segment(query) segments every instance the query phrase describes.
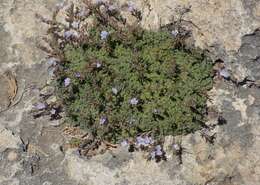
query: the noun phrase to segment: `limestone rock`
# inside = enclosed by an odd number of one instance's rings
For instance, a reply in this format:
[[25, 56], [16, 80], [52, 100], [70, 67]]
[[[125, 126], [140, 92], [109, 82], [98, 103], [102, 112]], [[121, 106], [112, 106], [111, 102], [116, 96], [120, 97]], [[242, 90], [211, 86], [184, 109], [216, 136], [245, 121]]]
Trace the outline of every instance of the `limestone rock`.
[[[59, 151], [63, 138], [57, 129], [53, 132], [53, 127], [49, 128], [49, 120], [34, 120], [26, 110], [30, 106], [32, 98], [30, 92], [26, 93], [21, 103], [8, 114], [0, 114], [0, 160], [0, 177], [0, 185], [18, 184], [39, 185], [45, 184], [70, 185], [78, 184], [97, 185], [111, 185], [165, 185], [169, 184], [182, 185], [200, 184], [217, 185], [257, 185], [260, 181], [260, 144], [259, 140], [260, 126], [260, 88], [253, 87], [249, 88], [247, 84], [243, 83], [238, 87], [228, 81], [220, 81], [212, 91], [212, 103], [223, 115], [226, 120], [226, 124], [216, 126], [211, 132], [216, 134], [215, 144], [210, 144], [201, 137], [199, 132], [180, 137], [168, 138], [165, 147], [168, 153], [168, 161], [159, 163], [147, 162], [143, 157], [143, 153], [130, 154], [124, 151], [118, 150], [88, 159], [79, 158], [73, 151]], [[260, 34], [258, 29], [260, 25], [260, 2], [256, 0], [170, 0], [159, 1], [155, 0], [132, 0], [143, 12], [143, 26], [150, 29], [156, 29], [161, 25], [170, 23], [172, 16], [178, 17], [177, 7], [190, 7], [191, 11], [184, 15], [185, 26], [192, 30], [193, 37], [195, 46], [208, 50], [214, 59], [222, 59], [234, 78], [242, 82], [246, 77], [253, 81], [260, 81], [259, 63], [260, 53]], [[17, 79], [26, 79], [26, 84], [41, 87], [48, 75], [43, 60], [44, 54], [36, 47], [39, 41], [39, 37], [45, 32], [46, 26], [42, 25], [34, 16], [36, 12], [49, 17], [51, 11], [60, 0], [48, 0], [44, 1], [32, 0], [0, 0], [0, 69], [1, 73], [9, 69], [17, 68]], [[39, 169], [34, 176], [24, 173], [25, 169], [16, 160], [27, 161], [27, 152], [19, 153], [18, 159], [14, 160], [7, 160], [9, 149], [16, 150], [21, 143], [19, 138], [28, 139], [48, 153], [48, 157], [41, 155]], [[171, 144], [176, 141], [180, 142], [185, 150], [182, 156], [182, 164], [178, 163], [180, 159], [171, 152]], [[7, 106], [4, 101], [6, 91], [2, 87], [5, 82], [0, 80], [0, 108]], [[128, 0], [119, 0], [121, 5]], [[10, 130], [17, 130], [15, 136]], [[14, 159], [14, 156], [9, 156], [9, 159]], [[7, 129], [3, 125], [12, 127]], [[52, 143], [59, 143], [58, 146]]]
[[[143, 19], [142, 23], [143, 27], [150, 29], [158, 29], [162, 25], [171, 23], [173, 16], [176, 21], [180, 16], [180, 10], [187, 8], [191, 9], [183, 17], [183, 23], [192, 33], [196, 47], [209, 50], [211, 52], [213, 59], [223, 59], [227, 64], [228, 68], [234, 72], [236, 79], [241, 81], [249, 75], [250, 79], [257, 80], [254, 73], [257, 69], [253, 70], [250, 66], [246, 66], [251, 56], [251, 60], [255, 59], [259, 56], [259, 47], [254, 44], [251, 47], [242, 41], [250, 39], [250, 37], [242, 38], [246, 35], [254, 34], [257, 29], [260, 28], [260, 20], [259, 11], [260, 2], [256, 0], [228, 0], [224, 1], [214, 0], [209, 1], [199, 0], [165, 0], [163, 1], [151, 0], [142, 1], [138, 0], [132, 0], [143, 13]], [[250, 57], [245, 60], [242, 58], [237, 59], [238, 51], [247, 52], [246, 56], [250, 55]], [[127, 3], [127, 0], [118, 0], [122, 4]], [[255, 43], [259, 40], [257, 36], [255, 41], [251, 41]], [[259, 63], [256, 59], [255, 64]]]
[[103, 155], [97, 156], [89, 160], [83, 159], [76, 155], [75, 156], [75, 152], [69, 151], [66, 154], [66, 169], [69, 177], [70, 177], [80, 184], [83, 185], [99, 185], [116, 184], [120, 185], [126, 184], [130, 185], [143, 184], [172, 185], [172, 183], [178, 184], [177, 181], [173, 181], [167, 171], [162, 168], [160, 164], [154, 162], [150, 162], [144, 159], [143, 153], [136, 153], [131, 156], [127, 151], [123, 151], [119, 149], [114, 153], [107, 153]]
[[2, 111], [6, 109], [10, 103], [10, 101], [8, 97], [8, 82], [4, 76], [5, 75], [1, 75], [0, 73], [0, 88], [1, 86], [0, 93], [0, 111]]
[[20, 144], [21, 144], [21, 141], [19, 137], [14, 135], [11, 131], [5, 128], [0, 125], [0, 153], [6, 150], [7, 149], [18, 149]]

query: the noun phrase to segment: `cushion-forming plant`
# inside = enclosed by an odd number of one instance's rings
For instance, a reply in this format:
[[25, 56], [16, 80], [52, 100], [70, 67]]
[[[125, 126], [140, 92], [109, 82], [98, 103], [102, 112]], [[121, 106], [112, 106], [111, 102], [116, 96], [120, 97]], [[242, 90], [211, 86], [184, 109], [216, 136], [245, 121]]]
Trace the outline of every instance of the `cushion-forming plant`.
[[177, 30], [161, 29], [156, 31], [146, 30], [139, 25], [142, 17], [140, 12], [132, 5], [126, 10], [136, 18], [136, 24], [129, 24], [121, 14], [118, 7], [109, 3], [100, 1], [93, 4], [86, 1], [83, 7], [79, 8], [72, 5], [66, 9], [66, 24], [56, 21], [58, 10], [54, 13], [52, 20], [47, 20], [39, 16], [42, 21], [50, 25], [48, 32], [50, 37], [46, 39], [50, 46], [41, 48], [49, 53], [49, 60], [55, 63], [55, 76], [58, 95], [63, 104], [69, 122], [86, 130], [95, 138], [115, 143], [127, 139], [136, 141], [140, 143], [151, 143], [150, 138], [158, 139], [167, 135], [186, 134], [197, 130], [203, 126], [205, 121], [207, 93], [212, 87], [212, 63], [204, 54], [196, 50], [186, 49], [183, 45], [184, 35]]

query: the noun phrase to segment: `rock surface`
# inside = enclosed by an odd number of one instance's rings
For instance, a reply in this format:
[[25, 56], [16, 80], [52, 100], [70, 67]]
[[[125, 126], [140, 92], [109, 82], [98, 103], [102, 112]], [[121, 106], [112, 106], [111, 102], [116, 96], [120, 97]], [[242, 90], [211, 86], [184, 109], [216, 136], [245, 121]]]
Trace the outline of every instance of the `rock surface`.
[[0, 153], [5, 151], [7, 149], [18, 149], [20, 144], [22, 144], [20, 138], [16, 136], [9, 130], [8, 130], [0, 125]]
[[[7, 70], [15, 72], [18, 85], [18, 93], [15, 101], [22, 97], [20, 102], [6, 111], [0, 113], [0, 185], [7, 185], [17, 184], [24, 185], [146, 185], [165, 185], [169, 184], [184, 185], [255, 185], [260, 183], [260, 96], [260, 90], [257, 86], [260, 81], [260, 2], [256, 0], [228, 0], [224, 1], [212, 0], [208, 1], [198, 0], [167, 0], [163, 1], [149, 0], [135, 0], [138, 7], [142, 10], [144, 19], [142, 23], [144, 27], [154, 29], [170, 22], [172, 16], [178, 17], [177, 7], [190, 7], [190, 12], [184, 15], [185, 25], [193, 32], [194, 45], [208, 50], [214, 59], [222, 59], [230, 71], [233, 78], [241, 82], [237, 84], [222, 80], [216, 84], [211, 93], [212, 101], [208, 104], [217, 108], [226, 120], [225, 124], [215, 126], [209, 134], [217, 133], [214, 144], [207, 143], [200, 132], [181, 137], [167, 138], [164, 148], [168, 151], [168, 161], [159, 163], [147, 162], [143, 157], [143, 153], [127, 153], [123, 148], [89, 159], [81, 158], [72, 150], [64, 151], [59, 147], [65, 143], [65, 139], [60, 127], [53, 127], [48, 118], [33, 119], [31, 114], [32, 106], [39, 99], [39, 90], [48, 80], [47, 65], [44, 59], [44, 54], [36, 47], [46, 27], [37, 21], [34, 16], [36, 12], [49, 17], [54, 5], [62, 1], [56, 0], [39, 1], [35, 0], [1, 0], [0, 5], [0, 110], [8, 106], [8, 86], [1, 75]], [[185, 149], [182, 156], [182, 164], [180, 164], [180, 158], [172, 153], [172, 144], [180, 141]], [[120, 0], [121, 4], [127, 1]]]
[[[260, 18], [258, 10], [260, 9], [260, 2], [256, 0], [228, 0], [224, 1], [212, 0], [208, 1], [202, 0], [166, 0], [162, 2], [155, 0], [148, 0], [144, 1], [134, 0], [143, 13], [144, 18], [142, 23], [145, 28], [152, 29], [157, 29], [161, 25], [169, 24], [172, 20], [173, 17], [177, 21], [183, 9], [191, 9], [182, 16], [183, 21], [192, 32], [196, 46], [210, 51], [214, 59], [221, 59], [225, 61], [229, 69], [233, 71], [236, 78], [241, 81], [247, 77], [256, 80], [254, 77], [256, 71], [253, 71], [244, 65], [244, 58], [238, 58], [234, 56], [243, 48], [253, 57], [258, 51], [254, 49], [256, 44], [250, 47], [243, 43], [243, 37], [249, 35], [253, 35], [260, 26]], [[123, 0], [119, 1], [124, 4], [127, 0]], [[250, 51], [251, 47], [255, 51]], [[259, 43], [256, 39], [255, 43]]]

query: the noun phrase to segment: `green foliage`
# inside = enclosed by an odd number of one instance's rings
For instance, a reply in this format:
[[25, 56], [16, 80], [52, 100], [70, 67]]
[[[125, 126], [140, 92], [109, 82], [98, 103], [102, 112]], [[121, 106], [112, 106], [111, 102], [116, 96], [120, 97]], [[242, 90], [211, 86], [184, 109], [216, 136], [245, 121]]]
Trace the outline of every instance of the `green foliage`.
[[[94, 5], [88, 1], [84, 1], [86, 6], [82, 16], [79, 8], [75, 8], [73, 4], [66, 10], [66, 20], [68, 24], [59, 23], [56, 18], [59, 10], [55, 11], [52, 20], [47, 20], [39, 15], [40, 20], [50, 25], [48, 34], [51, 38], [44, 39], [49, 43], [49, 48], [41, 47], [51, 57], [58, 58], [59, 63], [55, 69], [59, 96], [63, 103], [68, 118], [71, 123], [89, 131], [95, 138], [115, 143], [123, 139], [134, 138], [142, 134], [149, 135], [156, 139], [162, 138], [163, 136], [189, 133], [201, 128], [205, 121], [207, 93], [212, 87], [212, 64], [204, 55], [197, 51], [183, 49], [183, 33], [174, 36], [168, 30], [152, 31], [143, 30], [139, 25], [141, 14], [136, 10], [131, 12], [137, 19], [137, 24], [128, 25], [118, 10], [109, 10], [109, 4], [102, 2]], [[77, 139], [71, 142], [78, 145]], [[86, 20], [90, 18], [91, 24]]]
[[[59, 81], [61, 82], [68, 77], [73, 80], [68, 88], [61, 83], [60, 89], [61, 94], [67, 109], [67, 115], [73, 123], [91, 132], [94, 136], [114, 142], [127, 138], [136, 136], [143, 133], [148, 133], [156, 137], [193, 132], [201, 127], [204, 121], [204, 115], [206, 111], [206, 98], [205, 94], [212, 86], [212, 79], [211, 75], [212, 65], [203, 55], [193, 51], [187, 51], [180, 49], [174, 47], [174, 38], [167, 32], [160, 32], [144, 31], [135, 38], [131, 38], [133, 42], [116, 38], [116, 33], [112, 34], [106, 40], [102, 40], [97, 36], [100, 34], [95, 27], [92, 31], [95, 40], [95, 45], [83, 45], [79, 47], [74, 47], [68, 44], [65, 49], [65, 58], [66, 62], [63, 67], [64, 72]], [[130, 101], [134, 98], [139, 102], [133, 106]], [[74, 75], [80, 73], [80, 78]], [[100, 67], [96, 66], [101, 63]]]

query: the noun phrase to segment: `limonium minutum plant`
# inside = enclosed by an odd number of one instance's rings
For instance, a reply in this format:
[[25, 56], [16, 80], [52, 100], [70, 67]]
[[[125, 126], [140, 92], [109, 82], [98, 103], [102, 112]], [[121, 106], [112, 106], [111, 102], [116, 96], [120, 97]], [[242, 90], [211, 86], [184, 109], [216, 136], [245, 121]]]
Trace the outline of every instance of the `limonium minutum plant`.
[[171, 30], [166, 29], [154, 31], [142, 29], [140, 25], [141, 14], [132, 3], [128, 3], [124, 10], [136, 18], [136, 23], [130, 25], [120, 12], [119, 6], [107, 2], [99, 1], [92, 3], [86, 0], [81, 8], [73, 5], [66, 7], [66, 24], [57, 21], [56, 17], [61, 7], [56, 10], [52, 20], [48, 20], [38, 15], [41, 20], [51, 26], [48, 31], [49, 37], [44, 39], [49, 43], [49, 47], [41, 47], [49, 54], [49, 58], [55, 59], [55, 83], [59, 97], [62, 101], [69, 123], [87, 130], [94, 138], [112, 143], [121, 143], [123, 147], [133, 143], [137, 147], [146, 147], [150, 145], [155, 145], [151, 152], [151, 158], [163, 155], [162, 147], [157, 141], [168, 135], [186, 134], [198, 130], [204, 125], [206, 111], [207, 91], [212, 88], [212, 64], [209, 59], [197, 50], [187, 49], [183, 46], [184, 35], [178, 32], [178, 28]]

